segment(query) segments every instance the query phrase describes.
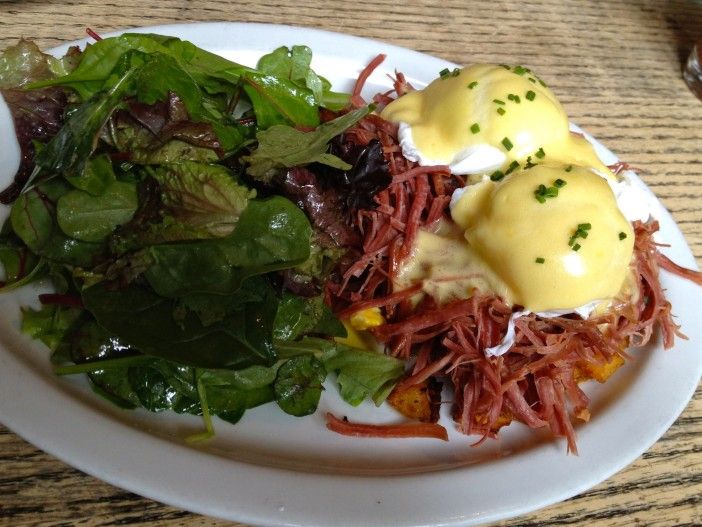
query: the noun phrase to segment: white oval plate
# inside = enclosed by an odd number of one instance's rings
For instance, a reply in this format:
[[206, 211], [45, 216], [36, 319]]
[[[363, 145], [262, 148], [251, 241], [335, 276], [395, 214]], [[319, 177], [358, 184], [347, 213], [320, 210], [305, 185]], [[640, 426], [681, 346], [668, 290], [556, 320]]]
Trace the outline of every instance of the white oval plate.
[[[297, 419], [285, 415], [272, 404], [249, 411], [236, 427], [216, 421], [217, 437], [198, 447], [186, 445], [181, 438], [201, 428], [197, 417], [119, 410], [92, 393], [83, 378], [56, 378], [50, 370], [47, 351], [19, 332], [20, 305], [36, 304], [36, 287], [0, 297], [0, 421], [28, 440], [66, 462], [105, 481], [159, 501], [207, 515], [255, 524], [322, 526], [427, 526], [472, 525], [522, 514], [581, 493], [626, 466], [651, 446], [678, 417], [693, 393], [702, 372], [702, 327], [694, 315], [702, 301], [702, 289], [666, 273], [662, 278], [678, 319], [690, 340], [678, 340], [674, 351], [663, 352], [659, 343], [634, 352], [635, 359], [604, 385], [587, 386], [593, 401], [591, 423], [577, 428], [580, 456], [565, 455], [565, 444], [516, 424], [501, 432], [499, 439], [471, 448], [474, 439], [456, 434], [447, 414], [441, 421], [450, 429], [450, 443], [428, 440], [379, 440], [342, 437], [326, 430], [323, 417], [326, 410], [361, 421], [382, 422], [398, 420], [393, 410], [366, 405], [353, 409], [343, 403], [330, 385], [315, 415]], [[366, 96], [392, 87], [387, 75], [402, 70], [413, 85], [423, 86], [443, 68], [456, 66], [423, 54], [371, 40], [305, 28], [251, 24], [216, 23], [163, 26], [136, 30], [177, 36], [236, 61], [253, 65], [259, 56], [281, 45], [306, 44], [314, 50], [313, 67], [332, 81], [337, 89], [349, 90], [361, 69], [378, 53], [388, 54], [385, 62], [368, 80]], [[682, 265], [695, 268], [695, 261], [673, 219], [656, 200], [656, 214], [661, 222], [661, 238], [671, 245], [665, 253]], [[616, 156], [594, 141], [604, 162], [614, 162]], [[0, 165], [2, 187], [8, 179], [12, 162]], [[0, 131], [8, 118], [0, 113]], [[68, 45], [53, 50], [63, 54]]]

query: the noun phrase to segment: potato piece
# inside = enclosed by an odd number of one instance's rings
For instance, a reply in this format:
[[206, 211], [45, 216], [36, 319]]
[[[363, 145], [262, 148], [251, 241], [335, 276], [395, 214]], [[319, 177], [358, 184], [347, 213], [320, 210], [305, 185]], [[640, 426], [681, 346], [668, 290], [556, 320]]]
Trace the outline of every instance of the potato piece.
[[574, 378], [578, 383], [593, 379], [603, 384], [618, 368], [624, 364], [624, 359], [619, 355], [613, 355], [609, 361], [605, 363], [597, 363], [582, 361], [578, 362], [574, 371]]
[[442, 384], [434, 379], [430, 379], [421, 383], [409, 386], [404, 386], [400, 382], [387, 398], [387, 402], [404, 416], [424, 422], [436, 423], [439, 418], [439, 411], [441, 400], [441, 396]]

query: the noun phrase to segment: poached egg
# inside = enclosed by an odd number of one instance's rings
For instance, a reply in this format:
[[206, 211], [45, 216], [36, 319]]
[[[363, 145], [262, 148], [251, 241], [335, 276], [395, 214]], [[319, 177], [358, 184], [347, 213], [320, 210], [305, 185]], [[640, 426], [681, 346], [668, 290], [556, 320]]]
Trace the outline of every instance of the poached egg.
[[479, 64], [449, 72], [445, 69], [441, 76], [426, 87], [406, 94], [384, 108], [380, 116], [399, 125], [398, 135], [404, 157], [425, 166], [449, 165], [453, 174], [462, 175], [512, 171], [521, 166], [542, 161], [587, 166], [608, 177], [612, 174], [599, 159], [588, 141], [580, 135], [571, 132], [565, 111], [550, 89], [530, 70], [521, 66]]

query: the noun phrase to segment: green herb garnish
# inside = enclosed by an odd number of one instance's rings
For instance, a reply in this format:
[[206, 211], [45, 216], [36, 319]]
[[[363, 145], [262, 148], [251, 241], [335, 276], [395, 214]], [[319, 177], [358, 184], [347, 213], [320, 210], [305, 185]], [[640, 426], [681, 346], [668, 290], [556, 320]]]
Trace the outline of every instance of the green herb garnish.
[[541, 264], [545, 263], [545, 258], [541, 257], [537, 257], [535, 260], [536, 263]]
[[508, 175], [509, 174], [518, 168], [519, 168], [520, 164], [515, 160], [510, 164], [505, 173], [505, 175]]
[[480, 132], [480, 127], [478, 123], [473, 123], [470, 128], [470, 131], [474, 134], [476, 134]]
[[568, 244], [575, 251], [580, 250], [580, 245], [576, 243], [577, 238], [584, 239], [588, 237], [591, 227], [590, 223], [579, 223], [576, 229], [569, 239]]
[[501, 143], [505, 148], [508, 151], [512, 150], [512, 149], [514, 145], [513, 144], [508, 137], [504, 137]]
[[473, 81], [468, 85], [468, 89], [472, 89], [471, 90], [478, 85], [478, 81]]
[[527, 100], [532, 101], [534, 100], [536, 95], [534, 91], [530, 90], [528, 91], [527, 91], [525, 96]]

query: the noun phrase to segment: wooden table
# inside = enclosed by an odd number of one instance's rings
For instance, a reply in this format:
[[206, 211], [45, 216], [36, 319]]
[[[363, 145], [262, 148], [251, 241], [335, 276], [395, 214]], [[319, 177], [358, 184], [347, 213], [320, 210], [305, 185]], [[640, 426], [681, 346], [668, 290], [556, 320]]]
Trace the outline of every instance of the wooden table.
[[[460, 63], [487, 62], [526, 64], [543, 74], [574, 120], [632, 164], [675, 216], [700, 265], [702, 259], [702, 104], [688, 90], [680, 77], [681, 63], [696, 39], [702, 37], [702, 4], [698, 2], [536, 0], [483, 2], [454, 0], [438, 3], [431, 0], [394, 0], [236, 2], [229, 0], [161, 0], [151, 3], [140, 0], [0, 0], [0, 49], [23, 37], [35, 39], [44, 48], [82, 37], [86, 25], [100, 32], [156, 24], [203, 21], [236, 21], [280, 23], [323, 28], [391, 42]], [[702, 525], [702, 392], [699, 388], [692, 402], [663, 438], [631, 466], [586, 493], [538, 512], [498, 525], [576, 525], [603, 526]], [[218, 526], [231, 524], [169, 507], [113, 487], [84, 474], [43, 453], [0, 426], [0, 526], [41, 525], [99, 525]]]

